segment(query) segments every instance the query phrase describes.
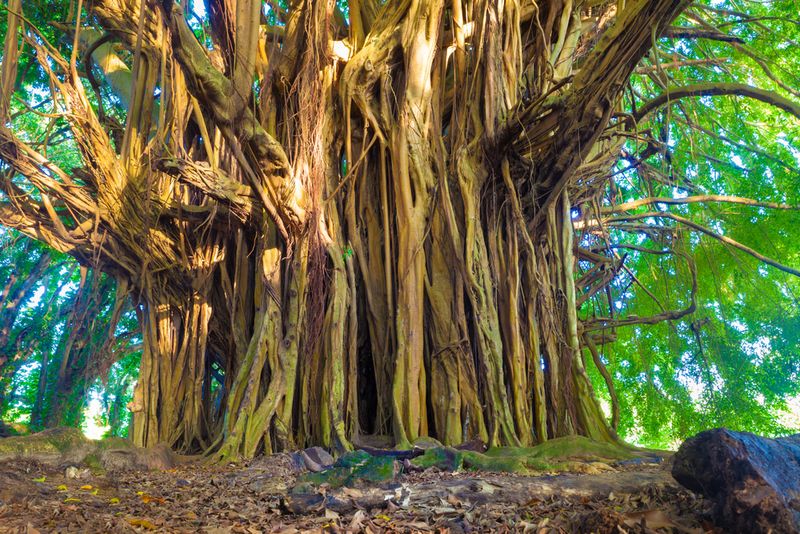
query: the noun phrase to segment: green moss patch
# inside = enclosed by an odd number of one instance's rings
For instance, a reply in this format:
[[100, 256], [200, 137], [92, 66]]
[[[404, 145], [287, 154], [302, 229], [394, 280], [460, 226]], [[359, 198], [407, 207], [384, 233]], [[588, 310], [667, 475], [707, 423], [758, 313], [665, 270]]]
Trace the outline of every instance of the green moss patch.
[[59, 427], [24, 436], [16, 436], [0, 439], [0, 456], [9, 456], [13, 455], [28, 456], [40, 454], [46, 454], [59, 455], [83, 447], [90, 446], [91, 442], [86, 438], [81, 431], [75, 428]]
[[344, 486], [356, 486], [366, 484], [377, 484], [393, 480], [399, 472], [399, 466], [392, 457], [372, 456], [364, 451], [353, 451], [344, 455], [338, 459], [334, 466], [321, 472], [305, 474], [298, 478], [297, 485], [293, 488], [292, 493], [307, 493], [317, 487], [325, 485], [331, 488], [336, 488]]

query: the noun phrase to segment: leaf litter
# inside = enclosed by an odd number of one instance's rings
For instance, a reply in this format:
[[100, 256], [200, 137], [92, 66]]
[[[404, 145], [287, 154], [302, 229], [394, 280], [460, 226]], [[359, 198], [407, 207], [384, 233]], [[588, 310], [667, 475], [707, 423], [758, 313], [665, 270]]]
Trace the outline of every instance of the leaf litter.
[[433, 468], [399, 475], [391, 483], [334, 488], [320, 487], [317, 494], [298, 496], [289, 493], [300, 473], [287, 455], [272, 455], [235, 465], [213, 466], [194, 461], [167, 471], [134, 471], [109, 473], [80, 479], [66, 476], [65, 470], [22, 459], [0, 462], [0, 534], [39, 532], [203, 532], [207, 533], [314, 532], [425, 532], [452, 533], [491, 532], [652, 534], [657, 533], [701, 534], [722, 532], [710, 522], [711, 503], [676, 484], [664, 465], [626, 466], [598, 474], [563, 474], [539, 477], [489, 472], [448, 472]]

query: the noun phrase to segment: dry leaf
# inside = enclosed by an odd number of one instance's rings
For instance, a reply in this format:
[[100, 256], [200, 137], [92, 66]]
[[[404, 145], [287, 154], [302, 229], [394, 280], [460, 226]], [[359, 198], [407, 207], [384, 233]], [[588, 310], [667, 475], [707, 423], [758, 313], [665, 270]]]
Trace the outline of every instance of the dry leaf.
[[129, 524], [135, 527], [140, 527], [149, 530], [155, 530], [157, 527], [150, 521], [146, 519], [138, 518], [128, 518], [127, 520]]
[[153, 502], [157, 503], [158, 504], [163, 504], [166, 502], [164, 498], [156, 497], [152, 496], [145, 493], [140, 493], [139, 496], [143, 503], [147, 504]]
[[648, 511], [638, 512], [631, 512], [624, 515], [623, 521], [627, 527], [631, 527], [643, 524], [649, 528], [653, 529], [666, 528], [673, 528], [678, 527], [662, 510], [649, 510]]
[[349, 525], [348, 526], [348, 530], [352, 532], [357, 532], [361, 530], [363, 522], [366, 520], [366, 513], [362, 510], [357, 510], [354, 515]]

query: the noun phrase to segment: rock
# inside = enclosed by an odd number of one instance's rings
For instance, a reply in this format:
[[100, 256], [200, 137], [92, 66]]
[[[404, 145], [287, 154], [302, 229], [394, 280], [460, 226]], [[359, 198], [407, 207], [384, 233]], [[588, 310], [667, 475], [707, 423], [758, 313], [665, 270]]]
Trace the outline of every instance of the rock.
[[307, 470], [303, 456], [301, 451], [287, 453], [290, 460], [290, 464], [293, 471], [298, 472], [303, 472]]
[[419, 436], [413, 443], [414, 448], [422, 449], [424, 450], [436, 448], [441, 448], [445, 446], [440, 442], [434, 438], [426, 436]]
[[744, 432], [737, 432], [724, 429], [714, 429], [699, 434], [683, 443], [673, 458], [672, 474], [677, 481], [689, 489], [705, 495], [715, 501], [715, 520], [728, 531], [758, 534], [767, 532], [800, 533], [800, 434], [783, 438], [771, 439]]
[[261, 494], [273, 494], [282, 495], [286, 494], [289, 490], [286, 480], [281, 477], [272, 476], [271, 474], [265, 474], [250, 478], [247, 484], [248, 489], [253, 492]]
[[315, 472], [319, 472], [330, 467], [334, 464], [334, 459], [329, 453], [320, 447], [311, 447], [300, 452], [305, 467], [310, 471]]
[[324, 504], [325, 498], [322, 494], [314, 493], [303, 493], [301, 494], [291, 494], [284, 497], [282, 501], [282, 505], [287, 512], [294, 514], [303, 514], [311, 512], [319, 512], [324, 509]]
[[340, 467], [353, 468], [364, 464], [369, 461], [372, 457], [369, 453], [363, 450], [358, 450], [354, 451], [348, 452], [339, 457], [333, 464], [334, 467]]
[[90, 469], [86, 468], [82, 469], [74, 466], [68, 466], [65, 471], [65, 477], [68, 479], [83, 479], [90, 478], [91, 474]]

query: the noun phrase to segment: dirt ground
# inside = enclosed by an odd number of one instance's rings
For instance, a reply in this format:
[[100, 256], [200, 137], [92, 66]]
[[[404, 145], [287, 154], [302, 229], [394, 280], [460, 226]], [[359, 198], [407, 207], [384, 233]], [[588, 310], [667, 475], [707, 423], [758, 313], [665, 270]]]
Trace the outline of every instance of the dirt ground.
[[434, 469], [399, 475], [394, 482], [377, 487], [341, 488], [316, 495], [288, 496], [297, 474], [287, 455], [275, 455], [236, 465], [213, 467], [194, 462], [166, 471], [132, 471], [95, 476], [78, 470], [78, 478], [67, 478], [66, 470], [23, 459], [0, 462], [0, 533], [73, 532], [205, 532], [209, 533], [306, 532], [533, 532], [537, 534], [571, 532], [623, 533], [688, 533], [723, 532], [708, 522], [710, 503], [675, 484], [666, 466], [649, 464], [617, 465], [603, 473], [534, 477], [487, 473], [447, 473]]

